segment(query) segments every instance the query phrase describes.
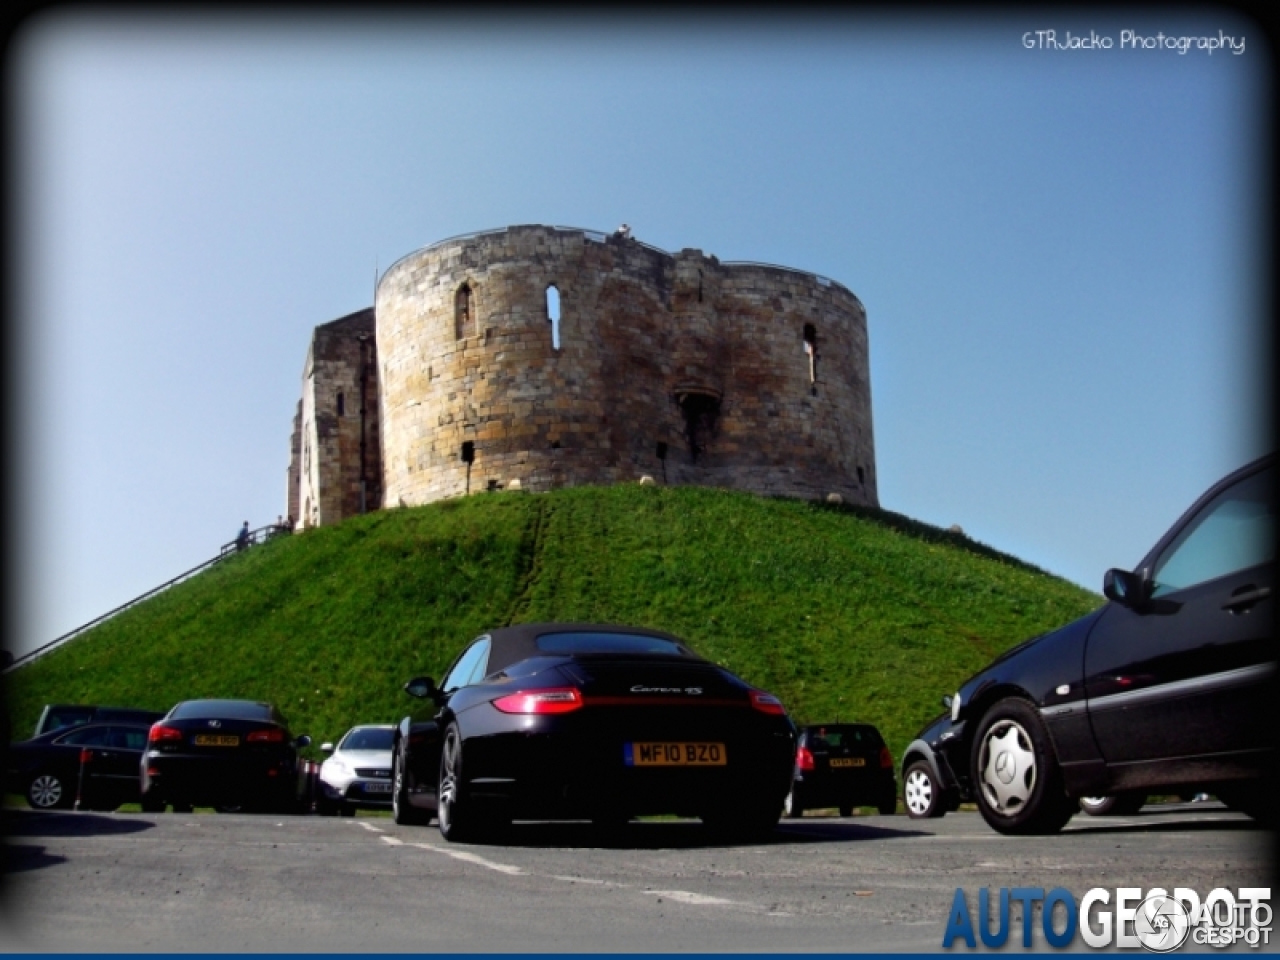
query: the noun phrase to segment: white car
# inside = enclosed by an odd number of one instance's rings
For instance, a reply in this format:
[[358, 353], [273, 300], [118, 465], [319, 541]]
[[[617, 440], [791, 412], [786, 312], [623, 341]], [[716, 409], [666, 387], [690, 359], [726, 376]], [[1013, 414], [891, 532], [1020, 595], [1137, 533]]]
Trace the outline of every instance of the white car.
[[392, 748], [394, 740], [394, 726], [388, 725], [359, 725], [352, 728], [343, 736], [336, 747], [331, 742], [320, 745], [323, 753], [330, 754], [320, 767], [318, 810], [324, 814], [352, 816], [357, 808], [390, 808], [392, 801]]

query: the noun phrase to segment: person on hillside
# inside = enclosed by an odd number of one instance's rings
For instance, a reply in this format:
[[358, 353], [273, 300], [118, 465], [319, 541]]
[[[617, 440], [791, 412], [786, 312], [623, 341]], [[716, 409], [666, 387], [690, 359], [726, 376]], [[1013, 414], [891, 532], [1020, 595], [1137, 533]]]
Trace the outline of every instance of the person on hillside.
[[245, 521], [237, 536], [235, 541], [237, 551], [244, 551], [249, 545], [249, 522]]

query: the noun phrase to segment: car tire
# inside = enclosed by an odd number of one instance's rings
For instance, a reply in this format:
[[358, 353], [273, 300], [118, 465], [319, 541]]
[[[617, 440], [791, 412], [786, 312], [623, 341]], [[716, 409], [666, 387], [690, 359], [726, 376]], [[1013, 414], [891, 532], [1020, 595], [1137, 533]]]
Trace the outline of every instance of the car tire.
[[[193, 813], [194, 809], [194, 805], [190, 803], [172, 803], [171, 807], [173, 814], [182, 813], [186, 814]], [[235, 812], [231, 810], [218, 811], [221, 812]]]
[[802, 817], [804, 812], [803, 804], [799, 803], [793, 790], [789, 792], [784, 800], [782, 814], [789, 819], [797, 819]]
[[887, 816], [895, 814], [897, 810], [896, 796], [885, 800], [880, 803], [877, 808], [878, 814]]
[[1136, 814], [1146, 802], [1146, 794], [1116, 794], [1118, 795], [1079, 798], [1078, 803], [1081, 810], [1091, 816], [1126, 816]]
[[75, 801], [75, 794], [70, 788], [70, 784], [58, 773], [51, 771], [41, 771], [30, 780], [26, 792], [26, 799], [29, 806], [34, 809], [41, 810], [66, 809], [71, 808]]
[[903, 801], [908, 817], [915, 819], [941, 818], [947, 812], [942, 796], [941, 788], [930, 765], [924, 761], [917, 761], [908, 767], [903, 776]]
[[152, 814], [164, 813], [166, 805], [163, 800], [158, 797], [147, 794], [141, 797], [140, 802], [141, 809], [143, 813]]
[[464, 746], [458, 725], [454, 722], [449, 724], [442, 744], [438, 793], [437, 823], [442, 837], [449, 842], [487, 842], [497, 833], [501, 823], [491, 812], [477, 805], [466, 789], [464, 775]]
[[839, 809], [839, 813], [842, 818], [852, 817], [854, 807], [848, 806], [841, 806]]
[[401, 825], [425, 825], [429, 820], [429, 815], [411, 805], [408, 798], [407, 777], [405, 773], [406, 762], [403, 755], [404, 747], [402, 743], [393, 754], [393, 777], [392, 810], [394, 823]]
[[356, 812], [356, 808], [353, 804], [345, 803], [337, 810], [340, 816], [349, 818], [355, 816]]
[[991, 828], [1008, 835], [1045, 835], [1059, 832], [1078, 808], [1076, 801], [1066, 796], [1054, 750], [1037, 712], [1026, 700], [1010, 698], [995, 703], [983, 717], [972, 746], [971, 765], [978, 809]]

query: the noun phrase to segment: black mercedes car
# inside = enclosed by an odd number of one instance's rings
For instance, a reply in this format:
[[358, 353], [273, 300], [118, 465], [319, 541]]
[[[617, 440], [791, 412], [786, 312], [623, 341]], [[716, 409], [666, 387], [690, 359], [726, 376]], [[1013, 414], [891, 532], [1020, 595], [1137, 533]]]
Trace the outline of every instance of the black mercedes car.
[[239, 810], [302, 811], [312, 804], [312, 765], [298, 758], [298, 750], [310, 744], [310, 736], [293, 736], [283, 715], [270, 703], [243, 700], [209, 699], [180, 702], [150, 728], [146, 750], [141, 759], [141, 804], [145, 812], [160, 812], [169, 804], [176, 812], [204, 806], [226, 811]]
[[784, 803], [784, 814], [797, 819], [807, 810], [822, 808], [837, 808], [841, 816], [849, 817], [855, 807], [870, 806], [886, 816], [896, 811], [896, 785], [892, 757], [878, 729], [874, 725], [833, 723], [805, 726], [800, 730], [791, 789]]
[[939, 816], [963, 801], [973, 801], [992, 828], [1004, 833], [1049, 833], [1061, 828], [1087, 797], [1142, 798], [1150, 794], [1213, 793], [1227, 804], [1259, 818], [1274, 816], [1276, 655], [1272, 598], [1275, 552], [1275, 454], [1249, 464], [1220, 481], [1195, 502], [1132, 571], [1112, 569], [1104, 576], [1105, 605], [1075, 622], [1007, 651], [945, 700], [949, 708], [910, 744], [903, 758], [904, 800], [912, 817]]
[[7, 756], [7, 787], [10, 792], [24, 795], [32, 808], [43, 810], [72, 808], [78, 800], [81, 809], [112, 810], [124, 803], [137, 802], [139, 798], [138, 764], [147, 740], [149, 726], [121, 723], [89, 723], [56, 729], [35, 738], [10, 745]]
[[434, 815], [446, 840], [483, 840], [514, 819], [589, 819], [604, 827], [621, 825], [636, 815], [699, 816], [712, 831], [736, 837], [762, 833], [777, 825], [790, 784], [796, 732], [780, 701], [694, 653], [682, 640], [667, 633], [630, 627], [589, 624], [531, 624], [492, 630], [467, 645], [437, 685], [427, 676], [408, 681], [404, 689], [422, 704], [398, 724], [393, 760], [393, 810], [397, 823], [426, 822]]

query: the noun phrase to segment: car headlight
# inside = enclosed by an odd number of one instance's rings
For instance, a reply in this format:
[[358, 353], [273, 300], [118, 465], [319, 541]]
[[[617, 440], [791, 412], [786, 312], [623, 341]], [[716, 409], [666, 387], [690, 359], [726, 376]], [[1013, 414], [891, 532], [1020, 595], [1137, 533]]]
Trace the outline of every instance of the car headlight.
[[950, 716], [953, 723], [958, 723], [962, 700], [960, 692], [958, 691], [951, 697], [951, 711]]

